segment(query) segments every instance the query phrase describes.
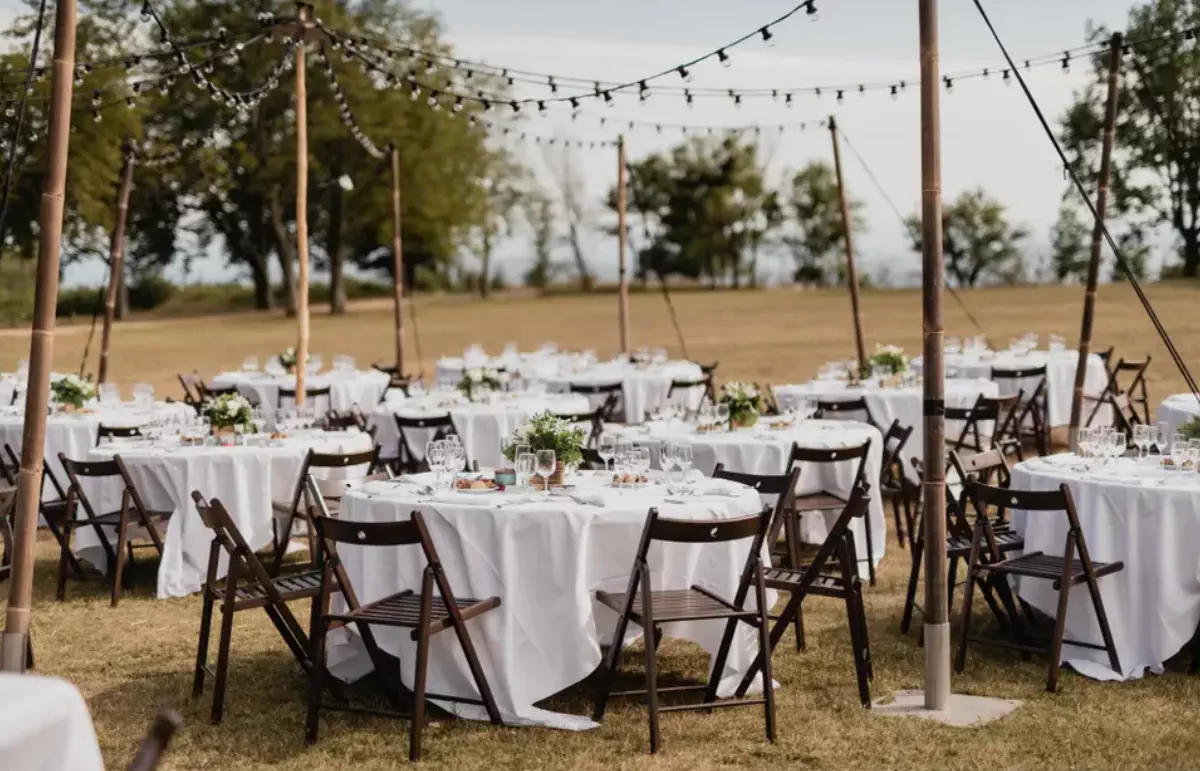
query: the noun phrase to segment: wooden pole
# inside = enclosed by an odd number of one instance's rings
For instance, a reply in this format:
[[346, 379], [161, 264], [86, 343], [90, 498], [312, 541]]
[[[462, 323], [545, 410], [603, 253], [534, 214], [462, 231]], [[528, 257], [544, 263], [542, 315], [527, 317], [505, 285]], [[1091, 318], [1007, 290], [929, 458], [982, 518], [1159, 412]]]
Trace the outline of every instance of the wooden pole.
[[309, 324], [309, 247], [307, 214], [308, 192], [308, 159], [306, 85], [306, 39], [308, 29], [311, 25], [312, 6], [302, 3], [298, 3], [297, 43], [295, 57], [295, 111], [297, 148], [296, 163], [297, 167], [296, 196], [296, 226], [298, 273], [296, 308], [298, 323], [298, 341], [295, 359], [296, 391], [295, 404], [302, 407], [305, 400], [305, 384], [310, 332]]
[[394, 293], [395, 346], [396, 350], [397, 375], [404, 376], [405, 371], [404, 362], [404, 268], [402, 246], [401, 213], [401, 172], [398, 148], [392, 146], [391, 151], [392, 183], [393, 245]]
[[1123, 34], [1118, 32], [1113, 35], [1111, 41], [1106, 119], [1096, 206], [1098, 214], [1094, 227], [1091, 252], [1087, 275], [1081, 331], [1069, 424], [1069, 445], [1074, 452], [1078, 450], [1078, 438], [1082, 420], [1082, 402], [1090, 350], [1103, 238], [1103, 224], [1107, 206], [1112, 162], [1112, 155], [1115, 139], [1123, 42]]
[[623, 135], [618, 138], [618, 181], [617, 190], [619, 265], [619, 321], [620, 349], [622, 353], [630, 353], [629, 323], [629, 307], [627, 265], [626, 192], [626, 165], [625, 142]]
[[924, 703], [926, 709], [940, 711], [947, 708], [950, 695], [950, 635], [948, 611], [945, 502], [943, 320], [944, 259], [943, 252], [940, 138], [940, 70], [938, 44], [937, 0], [919, 0], [920, 18], [923, 286], [924, 479], [923, 483], [924, 571]]
[[111, 334], [114, 321], [117, 299], [123, 277], [127, 214], [136, 156], [132, 143], [127, 139], [123, 149], [124, 157], [118, 191], [118, 204], [110, 254], [110, 274], [105, 300], [105, 309], [97, 380], [100, 384], [107, 382]]
[[835, 118], [831, 116], [829, 120], [829, 128], [831, 132], [841, 214], [845, 236], [845, 243], [847, 266], [847, 278], [850, 290], [857, 356], [860, 370], [866, 366], [866, 355], [859, 292], [859, 286], [854, 255], [852, 233], [852, 222], [845, 189], [841, 162], [837, 127]]
[[58, 289], [62, 225], [69, 146], [76, 38], [76, 0], [57, 0], [48, 143], [49, 150], [39, 218], [40, 240], [26, 404], [17, 497], [14, 542], [3, 638], [0, 647], [0, 670], [20, 672], [25, 668], [29, 628], [36, 531], [39, 509], [51, 367], [53, 358], [55, 319]]

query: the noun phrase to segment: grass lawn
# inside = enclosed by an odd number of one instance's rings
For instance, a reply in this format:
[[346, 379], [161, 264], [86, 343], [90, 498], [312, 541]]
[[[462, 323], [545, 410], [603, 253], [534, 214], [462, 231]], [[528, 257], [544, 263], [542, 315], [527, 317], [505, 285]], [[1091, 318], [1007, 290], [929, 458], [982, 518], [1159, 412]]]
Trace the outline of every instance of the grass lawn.
[[[777, 652], [779, 739], [773, 746], [763, 740], [761, 712], [754, 708], [664, 716], [661, 755], [649, 757], [645, 712], [634, 703], [615, 702], [601, 729], [579, 733], [456, 722], [437, 723], [426, 733], [424, 767], [454, 769], [749, 768], [1194, 768], [1200, 747], [1195, 715], [1200, 708], [1200, 680], [1186, 675], [1186, 659], [1173, 662], [1167, 674], [1127, 683], [1100, 683], [1065, 673], [1057, 695], [1044, 693], [1045, 661], [974, 647], [965, 674], [954, 679], [955, 691], [1020, 699], [1023, 707], [998, 723], [973, 731], [879, 717], [858, 706], [842, 605], [816, 599], [805, 611], [809, 648], [798, 654], [787, 637]], [[200, 609], [199, 598], [155, 601], [152, 575], [144, 571], [114, 611], [101, 585], [70, 583], [66, 603], [53, 601], [55, 552], [45, 540], [39, 543], [34, 603], [34, 632], [39, 671], [69, 678], [88, 698], [107, 763], [122, 768], [158, 706], [173, 705], [187, 720], [163, 767], [169, 769], [357, 769], [393, 769], [407, 766], [407, 723], [379, 718], [331, 715], [323, 718], [321, 744], [309, 750], [303, 746], [304, 682], [264, 613], [237, 614], [225, 722], [217, 728], [207, 723], [208, 701], [190, 703], [190, 680]], [[682, 292], [674, 299], [692, 359], [721, 362], [718, 378], [779, 383], [809, 379], [826, 360], [853, 355], [848, 299], [842, 292]], [[617, 345], [616, 296], [497, 300], [483, 303], [456, 298], [428, 298], [417, 303], [425, 373], [432, 374], [435, 359], [477, 341], [495, 351], [512, 339], [528, 349], [547, 340], [608, 355]], [[241, 315], [172, 321], [130, 321], [115, 328], [112, 374], [126, 389], [140, 379], [155, 384], [161, 394], [176, 394], [175, 373], [197, 369], [206, 376], [238, 365], [246, 355], [266, 356], [294, 342], [294, 325], [279, 316]], [[866, 591], [877, 696], [921, 685], [922, 652], [912, 636], [901, 638], [899, 624], [910, 557], [891, 543], [876, 587]], [[1076, 287], [969, 291], [964, 297], [996, 345], [1028, 331], [1077, 337], [1082, 291]], [[1132, 358], [1152, 354], [1152, 400], [1183, 390], [1182, 382], [1129, 289], [1105, 286], [1099, 298], [1096, 343]], [[340, 317], [314, 317], [314, 351], [353, 354], [362, 363], [391, 360], [390, 308], [369, 302]], [[913, 354], [920, 352], [920, 296], [899, 291], [864, 293], [867, 342], [897, 343]], [[1150, 296], [1187, 362], [1200, 362], [1200, 313], [1192, 285], [1154, 286]], [[678, 348], [660, 296], [634, 295], [632, 314], [634, 344]], [[659, 668], [672, 675], [704, 675], [707, 656], [687, 644], [667, 642]], [[77, 371], [88, 328], [63, 327], [56, 343], [55, 371]], [[0, 332], [0, 368], [9, 369], [28, 352], [28, 331]], [[590, 691], [579, 686], [549, 700], [546, 707], [583, 714], [590, 712]], [[947, 334], [966, 335], [975, 331], [953, 300], [947, 298]]]

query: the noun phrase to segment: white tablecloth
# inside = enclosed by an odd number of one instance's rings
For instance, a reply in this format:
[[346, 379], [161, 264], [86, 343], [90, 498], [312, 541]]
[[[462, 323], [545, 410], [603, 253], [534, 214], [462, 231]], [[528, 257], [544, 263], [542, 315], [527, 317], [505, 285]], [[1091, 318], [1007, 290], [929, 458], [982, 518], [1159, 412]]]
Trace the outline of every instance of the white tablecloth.
[[1190, 422], [1200, 416], [1200, 401], [1195, 394], [1187, 393], [1170, 395], [1160, 404], [1155, 417], [1156, 422], [1166, 423], [1168, 427], [1168, 433], [1172, 434], [1178, 430], [1180, 426]]
[[[601, 645], [609, 640], [617, 616], [594, 600], [595, 590], [624, 591], [649, 508], [656, 505], [665, 518], [723, 519], [762, 511], [759, 497], [753, 490], [726, 482], [702, 481], [697, 489], [721, 488], [732, 497], [696, 496], [679, 503], [669, 502], [661, 486], [634, 491], [612, 489], [603, 474], [584, 473], [572, 478], [577, 493], [600, 496], [603, 505], [585, 505], [559, 495], [516, 504], [507, 494], [470, 495], [444, 492], [433, 500], [418, 496], [415, 486], [371, 482], [360, 491], [349, 491], [342, 503], [342, 518], [357, 521], [388, 522], [408, 519], [414, 508], [421, 511], [457, 597], [501, 597], [502, 605], [467, 624], [504, 721], [579, 729], [595, 725], [586, 717], [553, 713], [532, 705], [586, 678], [601, 663]], [[730, 543], [654, 545], [649, 554], [654, 589], [683, 589], [697, 583], [732, 600], [747, 556], [749, 540]], [[423, 565], [418, 546], [393, 548], [343, 548], [340, 553], [361, 602], [366, 603], [406, 588], [419, 590]], [[478, 696], [452, 632], [434, 636], [429, 659], [429, 690], [453, 695]], [[758, 649], [753, 629], [740, 624], [722, 682], [722, 695], [731, 692]], [[725, 626], [721, 620], [664, 625], [666, 636], [689, 639], [714, 654]], [[410, 687], [416, 647], [405, 630], [375, 629], [382, 648], [401, 658], [401, 673]], [[361, 655], [349, 662], [352, 645], [332, 646], [330, 656], [334, 671], [350, 677], [363, 673]], [[445, 705], [467, 717], [481, 717], [483, 710], [467, 705]]]
[[[1075, 350], [1052, 351], [1035, 351], [1023, 356], [1017, 356], [1011, 352], [956, 354], [945, 355], [946, 372], [961, 378], [991, 379], [994, 369], [1011, 370], [1037, 368], [1045, 365], [1047, 369], [1047, 401], [1050, 427], [1066, 426], [1069, 422], [1078, 354]], [[1099, 395], [1105, 387], [1108, 377], [1102, 360], [1096, 354], [1090, 354], [1088, 360], [1084, 389], [1086, 395]], [[1027, 398], [1036, 386], [1036, 379], [1016, 381], [1002, 381], [1001, 395], [1015, 394], [1018, 388], [1024, 389]], [[1111, 420], [1109, 409], [1105, 406], [1097, 416], [1097, 425], [1107, 425]], [[918, 357], [911, 362], [915, 371], [921, 372], [922, 359]], [[1085, 402], [1085, 420], [1093, 406]]]
[[[675, 380], [696, 380], [702, 377], [702, 371], [698, 364], [685, 361], [673, 361], [655, 365], [637, 366], [625, 361], [610, 361], [593, 366], [576, 373], [563, 373], [544, 380], [552, 390], [565, 392], [573, 385], [587, 386], [621, 384], [626, 423], [635, 424], [644, 422], [648, 414], [667, 405], [671, 383]], [[676, 394], [671, 401], [683, 404], [692, 409], [697, 407], [703, 394], [701, 388]], [[606, 397], [599, 395], [593, 398], [593, 406], [601, 405]]]
[[[370, 413], [379, 402], [388, 386], [390, 379], [388, 374], [375, 370], [349, 372], [333, 371], [306, 378], [306, 389], [331, 387], [329, 409], [344, 411], [357, 407], [365, 413]], [[275, 376], [264, 373], [228, 372], [213, 377], [212, 386], [221, 388], [236, 387], [243, 396], [272, 413], [276, 407], [280, 388], [294, 389], [296, 385], [295, 375], [283, 375]], [[317, 404], [318, 409], [325, 405]]]
[[[806, 448], [845, 448], [871, 441], [865, 472], [871, 491], [868, 513], [876, 565], [882, 559], [886, 546], [886, 526], [879, 490], [879, 478], [882, 462], [882, 434], [869, 424], [852, 421], [807, 420], [787, 430], [771, 430], [761, 427], [727, 432], [698, 434], [686, 424], [675, 422], [668, 424], [658, 422], [624, 432], [634, 443], [649, 446], [654, 467], [659, 468], [659, 447], [663, 439], [692, 446], [694, 467], [710, 477], [718, 463], [735, 472], [768, 475], [787, 474], [787, 463], [794, 443]], [[804, 464], [796, 492], [805, 494], [823, 491], [848, 496], [851, 491], [859, 461], [855, 460], [832, 464]], [[807, 515], [802, 524], [802, 535], [807, 541], [819, 543], [826, 537], [828, 527], [841, 511]], [[866, 543], [863, 524], [860, 520], [852, 525], [860, 560], [866, 560]]]
[[[449, 413], [466, 449], [469, 461], [477, 461], [483, 467], [495, 468], [510, 465], [502, 458], [501, 447], [517, 429], [525, 425], [533, 415], [547, 411], [557, 414], [579, 414], [591, 409], [588, 398], [583, 395], [561, 394], [523, 395], [497, 394], [486, 402], [472, 403], [433, 394], [428, 396], [392, 400], [376, 409], [370, 416], [368, 424], [376, 428], [376, 440], [382, 448], [381, 457], [397, 458], [400, 435], [394, 417], [423, 418], [438, 417]], [[409, 429], [407, 438], [410, 449], [419, 457], [423, 457], [425, 444], [433, 432], [422, 429]]]
[[466, 367], [485, 367], [518, 374], [527, 379], [545, 380], [557, 376], [574, 355], [560, 353], [555, 350], [546, 349], [537, 352], [523, 353], [508, 351], [496, 357], [478, 354], [459, 357], [442, 357], [436, 364], [436, 384], [453, 387], [457, 385]]
[[104, 766], [87, 704], [73, 685], [61, 679], [28, 674], [22, 675], [0, 673], [0, 768], [13, 771], [104, 771]]
[[[1139, 678], [1146, 669], [1161, 674], [1164, 662], [1180, 650], [1192, 637], [1200, 620], [1200, 569], [1197, 560], [1197, 546], [1200, 542], [1200, 474], [1149, 469], [1128, 458], [1090, 473], [1073, 470], [1073, 456], [1059, 455], [1046, 460], [1034, 459], [1013, 467], [1012, 485], [1017, 489], [1049, 490], [1068, 482], [1077, 506], [1080, 522], [1093, 562], [1124, 561], [1123, 571], [1101, 578], [1098, 582], [1123, 670], [1119, 675], [1111, 670], [1105, 652], [1065, 646], [1062, 659], [1082, 674], [1099, 679]], [[1064, 513], [1017, 513], [1012, 522], [1024, 530], [1027, 550], [1063, 555], [1067, 523]], [[1067, 637], [1103, 644], [1086, 585], [1073, 587], [1068, 606]], [[1057, 594], [1049, 581], [1021, 581], [1020, 595], [1051, 617], [1056, 613]]]
[[[372, 447], [368, 434], [355, 432], [315, 432], [285, 440], [277, 447], [167, 447], [117, 443], [96, 448], [89, 453], [90, 460], [103, 460], [120, 453], [147, 508], [174, 511], [168, 525], [156, 588], [159, 598], [183, 596], [199, 591], [203, 585], [212, 535], [197, 514], [190, 494], [197, 489], [207, 498], [220, 498], [251, 547], [257, 550], [272, 543], [272, 501], [291, 500], [304, 458], [310, 448], [322, 452], [362, 452]], [[76, 553], [104, 570], [107, 566], [99, 540], [91, 529], [80, 529], [76, 535]], [[94, 504], [113, 511], [119, 504], [119, 485], [84, 488]], [[313, 474], [331, 476], [333, 470], [317, 470]], [[351, 469], [351, 473], [365, 474], [365, 468]], [[226, 571], [223, 557], [221, 575]]]

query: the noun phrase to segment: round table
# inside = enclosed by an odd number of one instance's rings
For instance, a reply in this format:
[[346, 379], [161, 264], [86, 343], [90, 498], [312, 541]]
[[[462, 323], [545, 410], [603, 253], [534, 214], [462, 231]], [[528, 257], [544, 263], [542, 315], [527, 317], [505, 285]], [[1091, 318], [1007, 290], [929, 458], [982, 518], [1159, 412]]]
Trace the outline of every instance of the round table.
[[[649, 447], [654, 468], [659, 468], [659, 446], [665, 440], [692, 446], [694, 467], [709, 477], [718, 463], [730, 471], [763, 475], [786, 474], [793, 443], [805, 448], [840, 449], [871, 442], [865, 469], [866, 479], [871, 486], [868, 514], [876, 566], [882, 560], [886, 546], [886, 526], [881, 498], [878, 492], [883, 450], [882, 436], [878, 428], [856, 421], [807, 420], [796, 423], [792, 428], [776, 430], [759, 426], [727, 432], [697, 433], [691, 425], [679, 421], [653, 422], [642, 427], [624, 431], [623, 435], [635, 443]], [[824, 491], [847, 497], [851, 491], [859, 461], [847, 461], [834, 464], [804, 464], [796, 492], [803, 494]], [[807, 514], [802, 521], [802, 536], [806, 542], [819, 543], [824, 540], [828, 527], [841, 512], [821, 512], [825, 515]], [[861, 558], [866, 559], [866, 542], [862, 522], [856, 521], [851, 526]]]
[[[502, 445], [534, 415], [545, 411], [565, 415], [584, 413], [592, 409], [586, 396], [577, 394], [504, 394], [492, 394], [486, 401], [468, 402], [459, 394], [443, 395], [436, 394], [392, 400], [378, 407], [369, 417], [369, 425], [375, 427], [377, 443], [381, 446], [381, 457], [397, 458], [400, 435], [394, 416], [413, 418], [430, 418], [449, 414], [466, 450], [469, 461], [477, 461], [481, 467], [497, 468], [508, 464], [501, 453]], [[435, 432], [424, 429], [407, 429], [406, 434], [408, 446], [417, 457], [423, 457], [425, 444]]]
[[555, 377], [574, 356], [570, 354], [559, 353], [556, 349], [546, 348], [535, 352], [519, 353], [514, 350], [507, 351], [499, 357], [490, 357], [481, 352], [459, 357], [444, 357], [438, 360], [435, 367], [436, 384], [453, 387], [458, 384], [466, 368], [493, 368], [518, 373], [526, 379], [543, 380]]
[[[1036, 351], [1019, 356], [1012, 352], [976, 352], [945, 355], [944, 364], [946, 371], [960, 377], [991, 380], [994, 369], [1011, 370], [1046, 367], [1048, 420], [1051, 427], [1067, 426], [1069, 422], [1075, 375], [1078, 362], [1078, 352], [1069, 350], [1055, 351]], [[1088, 356], [1084, 387], [1085, 394], [1099, 395], [1107, 384], [1108, 375], [1102, 359], [1094, 353]], [[1004, 381], [1001, 395], [1015, 394], [1018, 388], [1024, 389], [1026, 397], [1030, 396], [1037, 383], [1036, 379], [1024, 379], [1016, 381]], [[1104, 405], [1097, 416], [1098, 425], [1108, 425], [1111, 421], [1110, 407]], [[921, 356], [912, 360], [913, 369], [919, 373], [922, 367]], [[1085, 404], [1085, 409], [1091, 410], [1091, 405]]]
[[0, 758], [4, 758], [4, 767], [16, 771], [103, 771], [104, 765], [87, 704], [77, 689], [65, 680], [31, 674], [0, 673]]
[[[306, 389], [331, 388], [328, 410], [346, 411], [356, 407], [368, 414], [378, 404], [388, 387], [390, 380], [388, 374], [375, 370], [355, 371], [340, 371], [334, 370], [323, 374], [311, 375], [306, 379]], [[277, 407], [280, 388], [296, 389], [296, 379], [294, 375], [272, 375], [262, 372], [228, 372], [215, 376], [211, 382], [213, 386], [223, 388], [236, 387], [240, 393], [253, 403], [272, 413]]]
[[[1125, 569], [1097, 581], [1124, 672], [1112, 672], [1105, 652], [1066, 645], [1062, 660], [1086, 676], [1104, 680], [1138, 678], [1147, 669], [1161, 674], [1164, 662], [1183, 648], [1195, 634], [1200, 617], [1200, 573], [1195, 556], [1200, 539], [1200, 475], [1187, 471], [1173, 471], [1127, 457], [1104, 465], [1067, 454], [1028, 460], [1012, 469], [1013, 488], [1050, 491], [1065, 482], [1071, 489], [1090, 556], [1096, 562], [1124, 561]], [[1055, 512], [1014, 512], [1013, 524], [1024, 532], [1027, 550], [1062, 556], [1067, 528], [1066, 514]], [[1102, 643], [1086, 585], [1072, 588], [1066, 627], [1066, 638]], [[1034, 606], [1052, 616], [1056, 613], [1057, 592], [1049, 581], [1022, 581], [1019, 594]]]
[[1183, 425], [1200, 417], [1200, 399], [1196, 394], [1188, 393], [1169, 395], [1159, 406], [1155, 418], [1156, 422], [1168, 424], [1168, 435], [1173, 434]]
[[[561, 372], [557, 376], [543, 379], [551, 390], [566, 392], [574, 385], [589, 386], [620, 384], [626, 424], [644, 423], [648, 414], [672, 403], [681, 404], [692, 410], [697, 408], [703, 396], [703, 388], [695, 388], [678, 394], [667, 400], [672, 382], [676, 380], [698, 380], [704, 376], [699, 365], [686, 361], [671, 361], [660, 364], [639, 365], [623, 360], [614, 360], [594, 365], [578, 372]], [[606, 397], [602, 394], [592, 397], [593, 408], [601, 405]]]
[[[584, 472], [569, 478], [575, 496], [509, 493], [468, 494], [444, 490], [430, 497], [414, 483], [374, 482], [346, 492], [340, 516], [350, 521], [389, 522], [407, 520], [413, 510], [421, 511], [456, 597], [501, 597], [500, 607], [467, 624], [504, 722], [579, 729], [595, 726], [587, 717], [549, 712], [533, 705], [589, 676], [601, 661], [601, 646], [611, 635], [617, 616], [594, 600], [596, 590], [625, 591], [648, 510], [656, 506], [663, 517], [706, 520], [746, 516], [762, 510], [756, 491], [730, 482], [708, 480], [697, 486], [698, 495], [678, 500], [668, 497], [660, 484], [637, 490], [614, 490], [603, 473]], [[682, 589], [697, 584], [732, 599], [746, 560], [749, 541], [709, 544], [657, 544], [650, 550], [653, 589]], [[366, 603], [404, 589], [419, 589], [424, 562], [417, 546], [346, 548], [338, 551], [361, 602]], [[478, 697], [452, 633], [434, 636], [429, 655], [429, 691]], [[731, 692], [758, 650], [753, 630], [740, 624], [722, 680], [722, 696]], [[329, 651], [334, 673], [352, 679], [370, 668], [356, 640], [343, 631]], [[666, 636], [688, 639], [714, 653], [724, 629], [724, 622], [711, 620], [663, 625]], [[406, 630], [375, 629], [381, 647], [401, 659], [401, 674], [410, 687], [416, 647]], [[444, 704], [462, 717], [483, 718], [482, 709], [468, 705]], [[428, 484], [430, 475], [420, 475], [410, 480]]]
[[[199, 447], [141, 441], [119, 441], [94, 448], [86, 457], [90, 460], [104, 460], [119, 454], [147, 508], [172, 511], [158, 574], [157, 591], [159, 598], [183, 596], [199, 591], [204, 580], [212, 534], [197, 515], [190, 493], [196, 489], [208, 499], [220, 498], [251, 547], [257, 550], [273, 543], [273, 501], [291, 500], [303, 461], [309, 449], [327, 453], [362, 452], [373, 447], [369, 434], [356, 431], [334, 432], [313, 431], [273, 442], [270, 446]], [[104, 570], [106, 561], [99, 540], [90, 528], [76, 532], [76, 553]], [[104, 484], [84, 488], [94, 505], [113, 511], [120, 505], [120, 484], [106, 479]], [[367, 469], [314, 470], [315, 475], [364, 475]], [[222, 556], [222, 576], [227, 564]]]

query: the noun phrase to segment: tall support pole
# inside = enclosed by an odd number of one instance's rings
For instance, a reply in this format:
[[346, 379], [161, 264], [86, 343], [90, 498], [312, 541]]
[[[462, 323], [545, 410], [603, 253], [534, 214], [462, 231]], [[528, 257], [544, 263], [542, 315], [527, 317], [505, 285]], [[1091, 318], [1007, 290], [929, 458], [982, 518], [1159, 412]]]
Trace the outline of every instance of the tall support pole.
[[311, 21], [312, 6], [300, 2], [298, 6], [297, 43], [295, 54], [295, 111], [297, 150], [296, 161], [296, 227], [298, 270], [298, 282], [296, 304], [298, 324], [298, 340], [295, 359], [296, 391], [295, 402], [297, 406], [303, 405], [305, 400], [305, 384], [310, 332], [309, 325], [309, 243], [307, 214], [308, 192], [308, 160], [306, 82], [306, 40]]
[[110, 345], [116, 305], [124, 270], [124, 262], [127, 214], [132, 185], [136, 155], [131, 141], [127, 139], [123, 148], [124, 157], [118, 191], [118, 202], [110, 252], [110, 276], [105, 298], [105, 308], [97, 379], [99, 383], [107, 383]]
[[53, 353], [62, 227], [69, 146], [76, 38], [76, 0], [57, 0], [49, 125], [48, 157], [39, 218], [40, 240], [27, 393], [16, 509], [16, 524], [4, 630], [0, 652], [0, 670], [20, 672], [25, 668], [29, 629], [35, 542], [43, 466], [45, 431]]
[[940, 134], [940, 73], [938, 33], [937, 0], [919, 0], [920, 23], [922, 194], [924, 383], [924, 466], [923, 499], [925, 605], [924, 610], [924, 699], [926, 709], [940, 711], [947, 709], [950, 696], [950, 635], [948, 611], [945, 502], [943, 320], [944, 259], [943, 254]]
[[629, 306], [627, 265], [626, 190], [626, 164], [625, 141], [623, 135], [618, 138], [618, 175], [617, 194], [619, 261], [619, 328], [621, 353], [630, 352], [629, 325]]
[[852, 232], [852, 222], [843, 177], [836, 120], [832, 115], [829, 120], [829, 128], [832, 136], [833, 152], [841, 213], [845, 237], [847, 276], [850, 290], [857, 356], [860, 368], [864, 367], [866, 362], [862, 315], [860, 305], [859, 286], [854, 255]]
[[1090, 350], [1103, 238], [1103, 224], [1108, 200], [1113, 148], [1115, 141], [1123, 41], [1123, 34], [1118, 32], [1113, 35], [1111, 40], [1106, 118], [1096, 207], [1098, 214], [1094, 227], [1090, 258], [1087, 274], [1082, 323], [1069, 425], [1069, 443], [1073, 451], [1078, 449], [1078, 437], [1082, 420], [1082, 402]]
[[401, 215], [401, 175], [399, 150], [393, 145], [391, 149], [392, 185], [391, 193], [393, 222], [393, 250], [395, 339], [397, 374], [403, 376], [405, 372], [404, 358], [404, 268], [402, 246]]

